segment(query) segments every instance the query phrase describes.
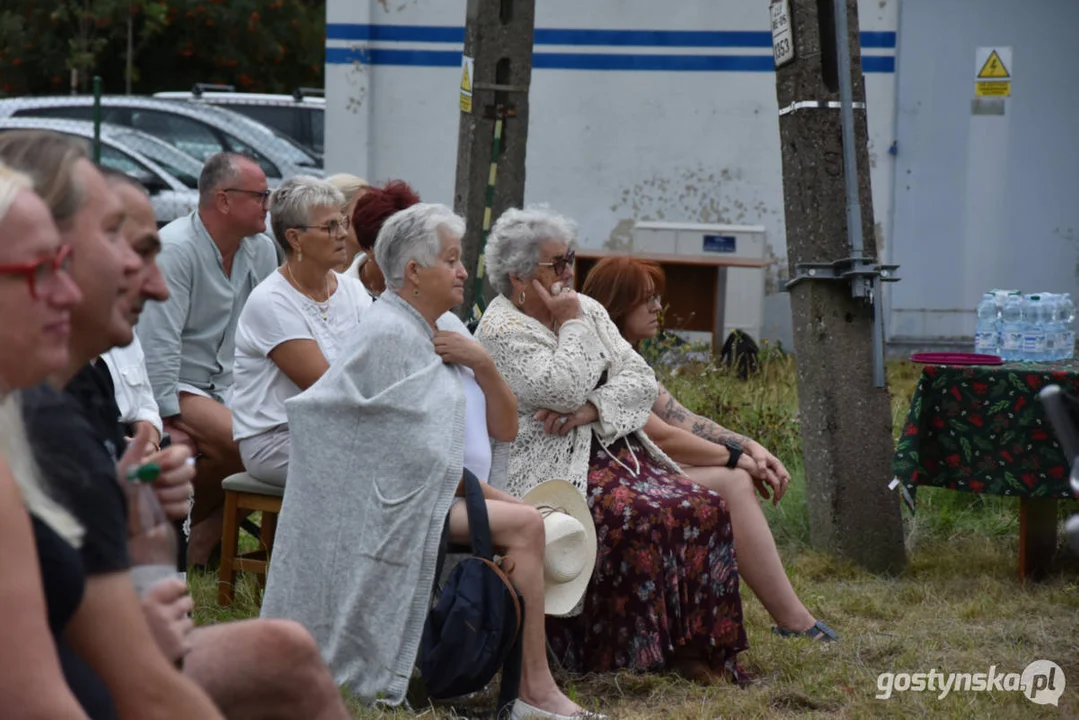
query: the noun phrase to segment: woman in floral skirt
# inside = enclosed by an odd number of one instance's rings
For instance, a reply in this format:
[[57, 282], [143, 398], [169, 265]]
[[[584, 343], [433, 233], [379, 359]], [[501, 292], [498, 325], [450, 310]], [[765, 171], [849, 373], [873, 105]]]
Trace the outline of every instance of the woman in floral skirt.
[[499, 294], [485, 312], [476, 333], [517, 396], [520, 422], [510, 458], [508, 491], [519, 497], [538, 484], [555, 477], [571, 481], [587, 498], [595, 520], [599, 547], [596, 569], [582, 606], [565, 618], [548, 618], [548, 639], [564, 666], [573, 671], [601, 672], [624, 669], [648, 671], [677, 670], [695, 679], [709, 681], [728, 673], [739, 683], [747, 678], [734, 661], [746, 646], [730, 517], [720, 496], [694, 483], [648, 437], [647, 424], [659, 420], [650, 413], [658, 391], [654, 373], [618, 332], [602, 305], [572, 291], [575, 227], [568, 219], [545, 209], [507, 210], [492, 229], [485, 254], [489, 277]]

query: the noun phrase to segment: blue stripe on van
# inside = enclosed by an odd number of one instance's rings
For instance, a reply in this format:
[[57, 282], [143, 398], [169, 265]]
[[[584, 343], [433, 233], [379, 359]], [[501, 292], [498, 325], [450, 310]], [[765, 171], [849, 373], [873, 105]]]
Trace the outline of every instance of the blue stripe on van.
[[[721, 31], [584, 29], [536, 28], [534, 38], [535, 45], [626, 46], [649, 47], [720, 47], [765, 48], [771, 47], [771, 34], [766, 31]], [[464, 43], [464, 27], [375, 24], [328, 24], [327, 29], [327, 40], [445, 43]], [[896, 32], [865, 31], [860, 34], [863, 48], [892, 49], [896, 48]]]
[[[585, 53], [552, 53], [536, 52], [533, 56], [533, 68], [538, 69], [670, 71], [752, 72], [770, 72], [774, 69], [773, 58], [769, 55], [676, 55]], [[385, 48], [326, 48], [326, 60], [327, 64], [350, 64], [357, 62], [368, 65], [435, 67], [460, 67], [462, 54], [458, 51], [389, 49]], [[862, 56], [864, 73], [893, 73], [895, 65], [894, 57]]]

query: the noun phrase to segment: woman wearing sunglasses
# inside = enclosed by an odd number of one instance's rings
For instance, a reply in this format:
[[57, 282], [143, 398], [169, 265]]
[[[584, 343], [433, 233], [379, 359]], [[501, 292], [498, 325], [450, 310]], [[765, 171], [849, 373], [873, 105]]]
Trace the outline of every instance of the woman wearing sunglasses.
[[485, 255], [491, 283], [500, 293], [487, 308], [475, 333], [518, 398], [519, 431], [509, 457], [509, 491], [518, 498], [549, 478], [563, 478], [573, 483], [589, 502], [599, 541], [599, 559], [582, 606], [571, 617], [547, 619], [549, 642], [567, 669], [583, 672], [676, 670], [707, 683], [729, 672], [738, 682], [747, 679], [736, 663], [737, 654], [747, 647], [729, 514], [720, 496], [691, 482], [645, 433], [658, 390], [654, 372], [622, 337], [601, 304], [572, 290], [575, 228], [568, 219], [544, 209], [507, 210], [492, 228]]
[[333, 272], [347, 259], [346, 241], [350, 220], [341, 211], [345, 199], [340, 191], [326, 181], [300, 175], [283, 182], [269, 199], [273, 231], [286, 256], [283, 265], [253, 291], [237, 322], [232, 408], [233, 430], [246, 470], [253, 476], [270, 484], [285, 485], [290, 447], [285, 401], [305, 390], [321, 377], [349, 339], [353, 338], [362, 312], [373, 302], [358, 279]]

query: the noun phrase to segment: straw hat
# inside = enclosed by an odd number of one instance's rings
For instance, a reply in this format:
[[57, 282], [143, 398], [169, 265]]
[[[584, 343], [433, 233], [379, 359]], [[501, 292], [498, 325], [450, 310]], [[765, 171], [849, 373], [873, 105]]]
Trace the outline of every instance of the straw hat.
[[556, 616], [569, 614], [583, 597], [595, 566], [597, 551], [597, 541], [594, 523], [585, 498], [572, 484], [565, 480], [553, 479], [536, 486], [523, 496], [523, 502], [539, 509], [544, 515], [546, 541], [544, 565], [546, 614]]

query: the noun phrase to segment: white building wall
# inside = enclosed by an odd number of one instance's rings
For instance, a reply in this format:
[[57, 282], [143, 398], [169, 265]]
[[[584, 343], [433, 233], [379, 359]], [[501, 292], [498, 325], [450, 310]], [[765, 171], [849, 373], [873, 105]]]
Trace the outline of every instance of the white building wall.
[[[739, 0], [660, 3], [643, 0], [538, 0], [525, 202], [546, 202], [579, 221], [583, 247], [623, 247], [635, 219], [765, 225], [773, 255], [785, 259], [786, 248], [777, 111], [770, 45], [760, 39], [770, 30], [767, 1]], [[452, 204], [459, 114], [457, 101], [466, 0], [328, 0], [326, 170], [355, 172], [374, 182], [401, 177], [414, 185], [424, 199]], [[888, 150], [894, 140], [894, 54], [899, 0], [861, 0], [863, 41], [867, 60], [867, 94], [874, 208], [880, 236], [886, 244], [891, 213], [893, 162]], [[659, 31], [659, 46], [624, 43], [625, 35], [585, 35], [596, 44], [550, 45], [552, 29]], [[657, 64], [668, 69], [575, 69], [591, 60], [583, 55], [602, 55], [599, 64]], [[756, 32], [731, 37], [670, 35], [670, 31]], [[678, 66], [701, 65], [723, 69], [689, 70]]]

